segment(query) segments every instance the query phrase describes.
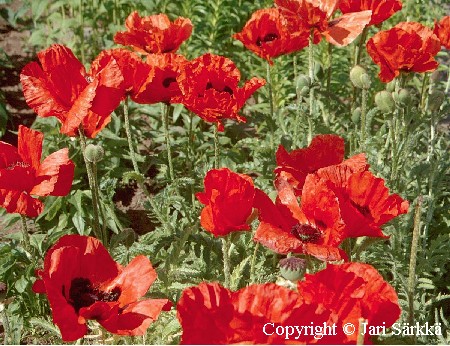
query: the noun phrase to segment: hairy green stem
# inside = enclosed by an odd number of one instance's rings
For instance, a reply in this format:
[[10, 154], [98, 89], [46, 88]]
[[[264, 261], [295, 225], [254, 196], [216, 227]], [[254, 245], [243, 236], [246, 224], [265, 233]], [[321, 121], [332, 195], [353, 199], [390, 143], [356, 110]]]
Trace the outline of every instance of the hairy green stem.
[[229, 250], [231, 245], [230, 236], [231, 235], [229, 235], [222, 238], [222, 247], [224, 270], [224, 280], [225, 278], [224, 286], [228, 288], [230, 287], [230, 278], [231, 274], [230, 269], [230, 265]]
[[139, 174], [139, 170], [135, 153], [132, 140], [131, 129], [129, 118], [128, 95], [125, 99], [123, 106], [124, 118], [125, 128], [129, 149], [130, 155], [132, 162], [134, 171]]
[[98, 181], [97, 170], [97, 165], [94, 161], [92, 164], [92, 171], [94, 188], [93, 190], [96, 194], [95, 198], [97, 201], [100, 215], [102, 222], [101, 234], [102, 238], [102, 243], [106, 246], [107, 246], [109, 239], [108, 241], [108, 236], [106, 226], [106, 219], [102, 206], [100, 195], [100, 190]]
[[9, 342], [10, 334], [10, 330], [9, 325], [10, 327], [9, 320], [7, 314], [6, 307], [7, 306], [2, 303], [0, 303], [0, 307], [1, 311], [3, 326], [4, 330], [3, 335], [4, 333], [4, 345], [6, 345], [10, 344]]
[[364, 151], [365, 146], [366, 134], [366, 129], [367, 131], [366, 124], [367, 103], [368, 93], [368, 89], [363, 88], [362, 90], [361, 109], [361, 116], [360, 120], [361, 124], [361, 134], [360, 132], [361, 147]]
[[309, 106], [308, 129], [308, 136], [307, 138], [309, 144], [312, 140], [312, 135], [313, 129], [312, 118], [313, 120], [315, 102], [314, 97], [314, 89], [313, 85], [314, 81], [314, 28], [311, 28], [310, 32], [309, 41], [308, 55], [309, 71], [309, 75], [311, 82], [311, 87], [309, 93]]
[[217, 169], [219, 168], [220, 160], [219, 161], [220, 150], [219, 143], [218, 130], [218, 126], [216, 125], [214, 125], [214, 168]]
[[23, 245], [25, 249], [26, 250], [31, 252], [30, 238], [28, 230], [26, 216], [22, 215], [21, 216], [21, 226], [23, 241]]
[[169, 175], [170, 181], [174, 181], [175, 177], [174, 172], [172, 160], [172, 156], [171, 145], [169, 129], [169, 118], [171, 118], [173, 114], [174, 110], [173, 106], [168, 104], [165, 104], [165, 109], [163, 117], [163, 123], [166, 146], [168, 159]]
[[79, 131], [80, 144], [81, 146], [83, 157], [86, 167], [88, 178], [89, 186], [91, 191], [92, 197], [93, 212], [94, 216], [93, 229], [94, 233], [98, 238], [102, 239], [102, 235], [100, 230], [99, 217], [98, 203], [99, 203], [97, 196], [98, 196], [96, 189], [95, 191], [95, 186], [92, 167], [91, 162], [87, 159], [86, 154], [86, 138], [84, 132], [82, 128], [80, 128]]
[[356, 344], [359, 345], [363, 345], [364, 343], [364, 322], [366, 322], [366, 320], [362, 317], [358, 319], [358, 332]]
[[250, 271], [250, 283], [253, 283], [255, 279], [254, 277], [255, 275], [255, 268], [257, 253], [259, 249], [259, 244], [257, 241], [255, 247], [251, 260]]
[[355, 65], [356, 65], [360, 64], [362, 52], [364, 50], [363, 47], [365, 43], [368, 31], [368, 26], [366, 26], [363, 30], [361, 34], [359, 42], [357, 46], [356, 45], [355, 60]]
[[412, 324], [414, 323], [414, 293], [416, 278], [416, 269], [418, 246], [420, 234], [420, 227], [421, 207], [423, 198], [420, 195], [417, 199], [417, 203], [415, 209], [414, 219], [413, 234], [411, 249], [409, 266], [408, 289], [409, 313], [409, 323]]

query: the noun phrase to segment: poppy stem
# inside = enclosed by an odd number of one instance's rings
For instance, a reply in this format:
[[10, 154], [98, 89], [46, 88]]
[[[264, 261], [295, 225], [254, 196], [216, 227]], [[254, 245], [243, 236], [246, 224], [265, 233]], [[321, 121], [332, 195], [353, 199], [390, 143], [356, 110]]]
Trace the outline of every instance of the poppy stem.
[[164, 105], [165, 109], [163, 119], [163, 124], [166, 143], [167, 152], [168, 160], [169, 173], [169, 177], [171, 181], [174, 181], [174, 170], [173, 168], [172, 157], [170, 139], [169, 126], [168, 124], [169, 120], [173, 115], [174, 109], [172, 105], [166, 104]]
[[23, 215], [21, 215], [21, 220], [22, 228], [21, 226], [22, 231], [23, 241], [23, 245], [25, 249], [25, 250], [29, 251], [31, 250], [29, 233], [28, 232], [27, 221], [25, 216]]
[[408, 316], [410, 324], [414, 324], [414, 292], [415, 284], [417, 255], [418, 249], [418, 245], [420, 234], [420, 224], [421, 208], [423, 199], [421, 195], [417, 199], [417, 203], [415, 209], [414, 219], [413, 234], [409, 267], [408, 288], [409, 314]]
[[230, 285], [230, 265], [229, 250], [231, 245], [230, 236], [226, 236], [222, 238], [222, 247], [224, 266], [224, 277], [225, 281], [224, 282], [224, 286], [228, 288]]
[[269, 63], [267, 61], [266, 68], [267, 80], [269, 95], [269, 99], [270, 111], [271, 121], [273, 121], [274, 117], [274, 111], [273, 92], [272, 85], [271, 72], [271, 68]]
[[367, 107], [368, 89], [364, 88], [362, 89], [361, 104], [361, 116], [360, 120], [361, 124], [361, 134], [360, 132], [361, 147], [364, 151], [365, 146], [366, 134], [366, 119]]
[[106, 231], [106, 220], [102, 205], [100, 202], [99, 186], [98, 182], [97, 171], [97, 164], [93, 161], [92, 165], [94, 189], [95, 192], [101, 219], [102, 219], [102, 226], [101, 230], [102, 242], [105, 246], [108, 244], [108, 235]]
[[94, 216], [93, 229], [94, 233], [98, 238], [102, 239], [102, 235], [100, 229], [99, 218], [98, 203], [97, 192], [95, 189], [93, 174], [91, 163], [86, 156], [86, 138], [82, 128], [80, 128], [79, 133], [80, 143], [88, 177], [89, 186], [91, 191], [92, 197], [93, 212]]
[[219, 157], [220, 151], [218, 133], [218, 126], [216, 125], [214, 125], [214, 168], [218, 169], [219, 167]]
[[309, 41], [308, 57], [309, 69], [309, 75], [311, 82], [311, 87], [309, 93], [309, 106], [308, 129], [308, 135], [307, 139], [308, 143], [311, 143], [312, 139], [313, 126], [312, 121], [314, 114], [315, 103], [314, 96], [314, 85], [313, 87], [314, 81], [314, 28], [311, 28], [310, 32]]
[[259, 244], [257, 241], [255, 247], [251, 260], [250, 271], [250, 283], [252, 283], [254, 282], [255, 270], [255, 265], [256, 261], [257, 253], [259, 249]]
[[362, 317], [358, 319], [358, 332], [356, 344], [359, 345], [364, 345], [364, 330], [363, 323], [367, 321]]
[[133, 146], [131, 133], [131, 129], [129, 120], [128, 101], [128, 97], [126, 97], [123, 105], [125, 128], [127, 138], [129, 149], [134, 171], [139, 174], [139, 169], [137, 163], [135, 152]]
[[362, 51], [363, 50], [363, 46], [365, 43], [368, 31], [368, 26], [365, 26], [360, 36], [360, 39], [358, 45], [356, 46], [355, 59], [355, 65], [356, 65], [360, 64]]
[[445, 90], [445, 94], [447, 94], [450, 89], [450, 62], [448, 66], [447, 77], [447, 81]]
[[2, 318], [2, 322], [4, 329], [4, 345], [9, 345], [10, 331], [9, 325], [10, 326], [8, 317], [6, 309], [6, 304], [0, 303], [1, 314]]

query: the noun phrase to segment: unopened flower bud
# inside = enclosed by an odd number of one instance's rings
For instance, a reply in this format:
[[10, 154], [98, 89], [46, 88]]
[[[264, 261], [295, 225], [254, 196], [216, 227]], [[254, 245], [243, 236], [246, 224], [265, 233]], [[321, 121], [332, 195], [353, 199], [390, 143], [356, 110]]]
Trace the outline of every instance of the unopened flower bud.
[[85, 150], [85, 154], [86, 158], [89, 162], [96, 163], [102, 160], [104, 156], [104, 150], [100, 145], [88, 144]]
[[429, 110], [433, 111], [437, 111], [441, 106], [444, 101], [445, 97], [445, 93], [439, 90], [434, 90], [429, 96]]
[[404, 106], [408, 105], [411, 101], [412, 100], [410, 92], [406, 89], [403, 89], [403, 88], [394, 93], [393, 91], [392, 95], [395, 102], [399, 104]]
[[282, 259], [279, 263], [281, 275], [286, 279], [291, 281], [295, 281], [301, 279], [304, 275], [306, 268], [306, 261], [302, 259], [295, 257], [290, 257]]
[[362, 108], [358, 107], [354, 109], [352, 113], [351, 119], [354, 124], [359, 124], [360, 120], [361, 113], [361, 109]]
[[296, 89], [298, 93], [302, 96], [307, 96], [309, 93], [310, 88], [311, 84], [311, 79], [307, 76], [302, 74], [297, 77], [296, 85]]
[[371, 80], [370, 77], [367, 72], [362, 66], [358, 65], [356, 65], [351, 69], [350, 74], [350, 79], [353, 85], [358, 88], [365, 89], [369, 89], [371, 84]]
[[391, 93], [385, 90], [378, 92], [375, 96], [375, 102], [378, 108], [379, 109], [384, 113], [389, 113], [394, 111], [395, 109], [395, 103]]

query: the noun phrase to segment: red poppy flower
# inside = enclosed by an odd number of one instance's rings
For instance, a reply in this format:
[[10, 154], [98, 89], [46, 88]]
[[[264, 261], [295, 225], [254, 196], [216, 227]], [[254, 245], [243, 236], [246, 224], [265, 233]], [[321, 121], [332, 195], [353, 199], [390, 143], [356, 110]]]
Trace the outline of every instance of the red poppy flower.
[[233, 119], [243, 122], [247, 120], [238, 113], [248, 98], [258, 89], [265, 84], [265, 80], [255, 77], [245, 83], [242, 88], [238, 87], [240, 79], [240, 72], [231, 60], [222, 56], [214, 55], [208, 53], [187, 63], [177, 79], [183, 95], [172, 98], [172, 102], [177, 103], [182, 103], [186, 108], [200, 116], [204, 121], [217, 123], [218, 131], [223, 131], [223, 125], [221, 121], [226, 118]]
[[[345, 46], [351, 43], [362, 31], [366, 25], [370, 22], [372, 13], [371, 11], [362, 11], [347, 13], [335, 19], [331, 19], [339, 4], [339, 0], [275, 0], [276, 5], [280, 7], [284, 16], [288, 21], [290, 27], [295, 30], [295, 26], [298, 21], [303, 21], [309, 29], [315, 28], [315, 34], [321, 33], [327, 41], [337, 46]], [[319, 35], [318, 38], [316, 43], [321, 40]]]
[[[278, 186], [280, 180], [287, 180], [292, 187], [294, 188], [296, 195], [300, 195], [307, 175], [316, 172], [318, 169], [343, 162], [345, 147], [344, 140], [339, 136], [330, 134], [328, 135], [317, 135], [313, 139], [308, 147], [294, 150], [288, 153], [282, 145], [279, 146], [276, 155], [277, 166], [274, 171], [276, 175], [275, 185]], [[360, 154], [354, 156], [348, 160], [344, 161], [346, 165], [351, 166], [353, 170], [357, 171], [367, 169], [367, 165], [364, 154]]]
[[92, 237], [75, 235], [68, 235], [63, 237], [46, 253], [43, 270], [36, 271], [40, 278], [33, 284], [33, 292], [46, 294], [50, 304], [54, 323], [59, 327], [63, 341], [74, 341], [84, 336], [87, 332], [86, 320], [90, 319], [98, 321], [106, 330], [119, 335], [143, 335], [151, 323], [156, 320], [161, 311], [169, 309], [170, 305], [167, 299], [153, 299], [139, 300], [148, 290], [157, 277], [156, 273], [147, 257], [141, 255], [136, 257], [124, 268], [113, 260], [104, 246], [96, 239]]
[[384, 180], [376, 177], [369, 171], [359, 171], [355, 172], [341, 164], [320, 169], [316, 174], [318, 178], [324, 182], [338, 197], [342, 219], [346, 225], [348, 236], [353, 237], [365, 236], [378, 237], [387, 237], [382, 233], [381, 226], [397, 216], [408, 212], [409, 202], [402, 199], [398, 194], [389, 194], [389, 190], [384, 184]]
[[262, 58], [273, 64], [271, 59], [281, 55], [291, 53], [302, 49], [308, 45], [309, 31], [303, 23], [299, 21], [295, 33], [288, 30], [286, 21], [283, 17], [278, 8], [260, 9], [253, 13], [250, 19], [246, 24], [241, 32], [233, 35], [233, 37], [241, 41], [247, 49], [252, 51]]
[[292, 188], [287, 182], [280, 181], [278, 196], [275, 205], [266, 194], [258, 189], [255, 194], [255, 206], [258, 210], [260, 223], [255, 233], [254, 240], [262, 244], [277, 253], [286, 254], [290, 252], [309, 254], [321, 260], [328, 261], [346, 260], [347, 256], [338, 246], [346, 237], [344, 225], [341, 218], [338, 201], [334, 193], [319, 179], [309, 182], [314, 176], [308, 174], [301, 198], [302, 206], [301, 208]]
[[182, 17], [177, 18], [173, 23], [165, 14], [152, 15], [144, 17], [140, 17], [138, 13], [134, 11], [127, 17], [125, 24], [128, 31], [115, 33], [114, 41], [119, 44], [132, 46], [137, 51], [145, 53], [175, 53], [183, 42], [190, 37], [193, 28], [190, 20]]
[[336, 324], [337, 335], [326, 335], [319, 342], [327, 344], [342, 344], [355, 343], [359, 332], [348, 335], [344, 335], [342, 326], [351, 322], [357, 329], [359, 324], [358, 318], [363, 318], [367, 321], [364, 345], [370, 342], [370, 336], [368, 332], [370, 326], [377, 326], [389, 328], [400, 316], [400, 309], [396, 292], [383, 278], [376, 269], [367, 264], [359, 263], [347, 263], [339, 265], [328, 264], [327, 268], [314, 274], [306, 274], [304, 280], [298, 282], [298, 294], [302, 296], [306, 303], [317, 303], [327, 309], [331, 310], [329, 324]]
[[401, 22], [391, 29], [386, 31], [381, 31], [368, 40], [367, 45], [367, 50], [373, 61], [380, 66], [380, 70], [379, 77], [381, 81], [386, 83], [391, 81], [402, 72], [427, 72], [435, 70], [438, 66], [437, 62], [434, 58], [436, 54], [440, 51], [441, 44], [437, 36], [433, 34], [432, 30], [419, 23], [413, 22]]
[[5, 208], [8, 213], [18, 213], [31, 217], [35, 217], [43, 211], [43, 203], [30, 195], [45, 196], [66, 196], [70, 191], [74, 174], [74, 164], [69, 158], [67, 148], [62, 149], [48, 156], [41, 163], [41, 154], [42, 150], [43, 134], [39, 132], [23, 126], [19, 126], [18, 137], [18, 147], [16, 148], [9, 144], [4, 142], [0, 142], [0, 205]]
[[132, 100], [135, 100], [136, 96], [151, 72], [151, 67], [147, 64], [136, 54], [125, 49], [112, 49], [108, 50], [103, 50], [91, 64], [91, 74], [95, 75], [99, 73], [102, 68], [106, 65], [105, 61], [109, 61], [112, 57], [116, 62], [119, 67], [124, 79], [122, 87], [130, 96]]
[[70, 136], [76, 135], [78, 128], [81, 124], [86, 135], [92, 138], [110, 122], [110, 115], [119, 104], [124, 94], [122, 73], [117, 63], [113, 57], [101, 59], [95, 64], [92, 70], [88, 74], [69, 48], [61, 45], [52, 45], [51, 47], [38, 53], [39, 63], [31, 62], [23, 68], [20, 77], [26, 102], [41, 117], [56, 116], [62, 124], [61, 132]]
[[140, 89], [132, 99], [137, 103], [146, 104], [151, 104], [161, 102], [170, 103], [173, 97], [182, 95], [178, 84], [177, 79], [184, 65], [187, 61], [184, 56], [168, 53], [166, 54], [153, 54], [147, 55], [146, 63], [149, 68], [149, 72], [145, 81], [141, 85]]
[[393, 14], [402, 9], [402, 2], [399, 0], [341, 0], [339, 4], [339, 8], [343, 13], [358, 12], [366, 10], [371, 10], [372, 14], [371, 19], [368, 25], [376, 25], [381, 23], [391, 17]]
[[329, 310], [320, 309], [316, 303], [304, 303], [301, 297], [293, 290], [270, 283], [249, 286], [234, 292], [227, 289], [216, 283], [200, 283], [202, 284], [184, 290], [177, 306], [177, 315], [183, 330], [181, 338], [181, 344], [231, 344], [235, 343], [254, 344], [283, 344], [291, 342], [309, 343], [315, 340], [313, 335], [301, 335], [298, 339], [292, 340], [298, 335], [291, 335], [291, 340], [286, 340], [286, 335], [276, 335], [275, 330], [276, 326], [307, 325], [319, 325], [325, 323], [329, 317]]
[[226, 168], [220, 169], [212, 169], [206, 175], [204, 181], [205, 191], [196, 194], [197, 199], [205, 206], [201, 213], [201, 226], [216, 236], [225, 236], [231, 232], [238, 231], [249, 230], [250, 228], [247, 222], [252, 213], [255, 190], [252, 179], [247, 175], [235, 173]]
[[439, 39], [441, 43], [441, 45], [445, 47], [446, 49], [450, 49], [450, 16], [444, 16], [439, 22], [435, 22], [434, 33]]

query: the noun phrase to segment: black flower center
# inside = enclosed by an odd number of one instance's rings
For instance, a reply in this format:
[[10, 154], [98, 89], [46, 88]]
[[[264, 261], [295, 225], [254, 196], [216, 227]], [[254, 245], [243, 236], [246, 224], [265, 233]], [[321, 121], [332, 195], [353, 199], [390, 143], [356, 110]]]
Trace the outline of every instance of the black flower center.
[[268, 33], [262, 38], [258, 38], [256, 41], [256, 45], [259, 47], [261, 47], [262, 43], [265, 43], [273, 41], [277, 39], [278, 39], [278, 35], [277, 35], [273, 33]]
[[[85, 278], [76, 278], [71, 281], [71, 285], [69, 291], [68, 302], [74, 307], [77, 314], [82, 307], [87, 307], [91, 305], [97, 301], [109, 302], [113, 302], [119, 299], [122, 290], [118, 287], [113, 288], [110, 292], [104, 292], [93, 286], [90, 280]], [[65, 289], [63, 285], [63, 295], [65, 298]]]
[[176, 78], [172, 77], [168, 77], [163, 80], [162, 85], [166, 88], [168, 88], [172, 83], [176, 82]]
[[226, 92], [230, 94], [231, 95], [233, 95], [233, 90], [228, 86], [223, 86], [225, 87], [221, 90], [218, 88], [214, 87], [212, 83], [210, 82], [208, 82], [205, 89], [207, 90], [210, 89], [215, 89], [217, 91], [222, 92]]
[[314, 243], [321, 239], [322, 235], [321, 231], [318, 229], [310, 225], [301, 224], [297, 224], [292, 227], [291, 232], [293, 235], [303, 242], [308, 243]]
[[349, 202], [353, 205], [351, 206], [355, 207], [364, 217], [372, 217], [371, 211], [370, 210], [368, 206], [361, 206], [352, 201]]

